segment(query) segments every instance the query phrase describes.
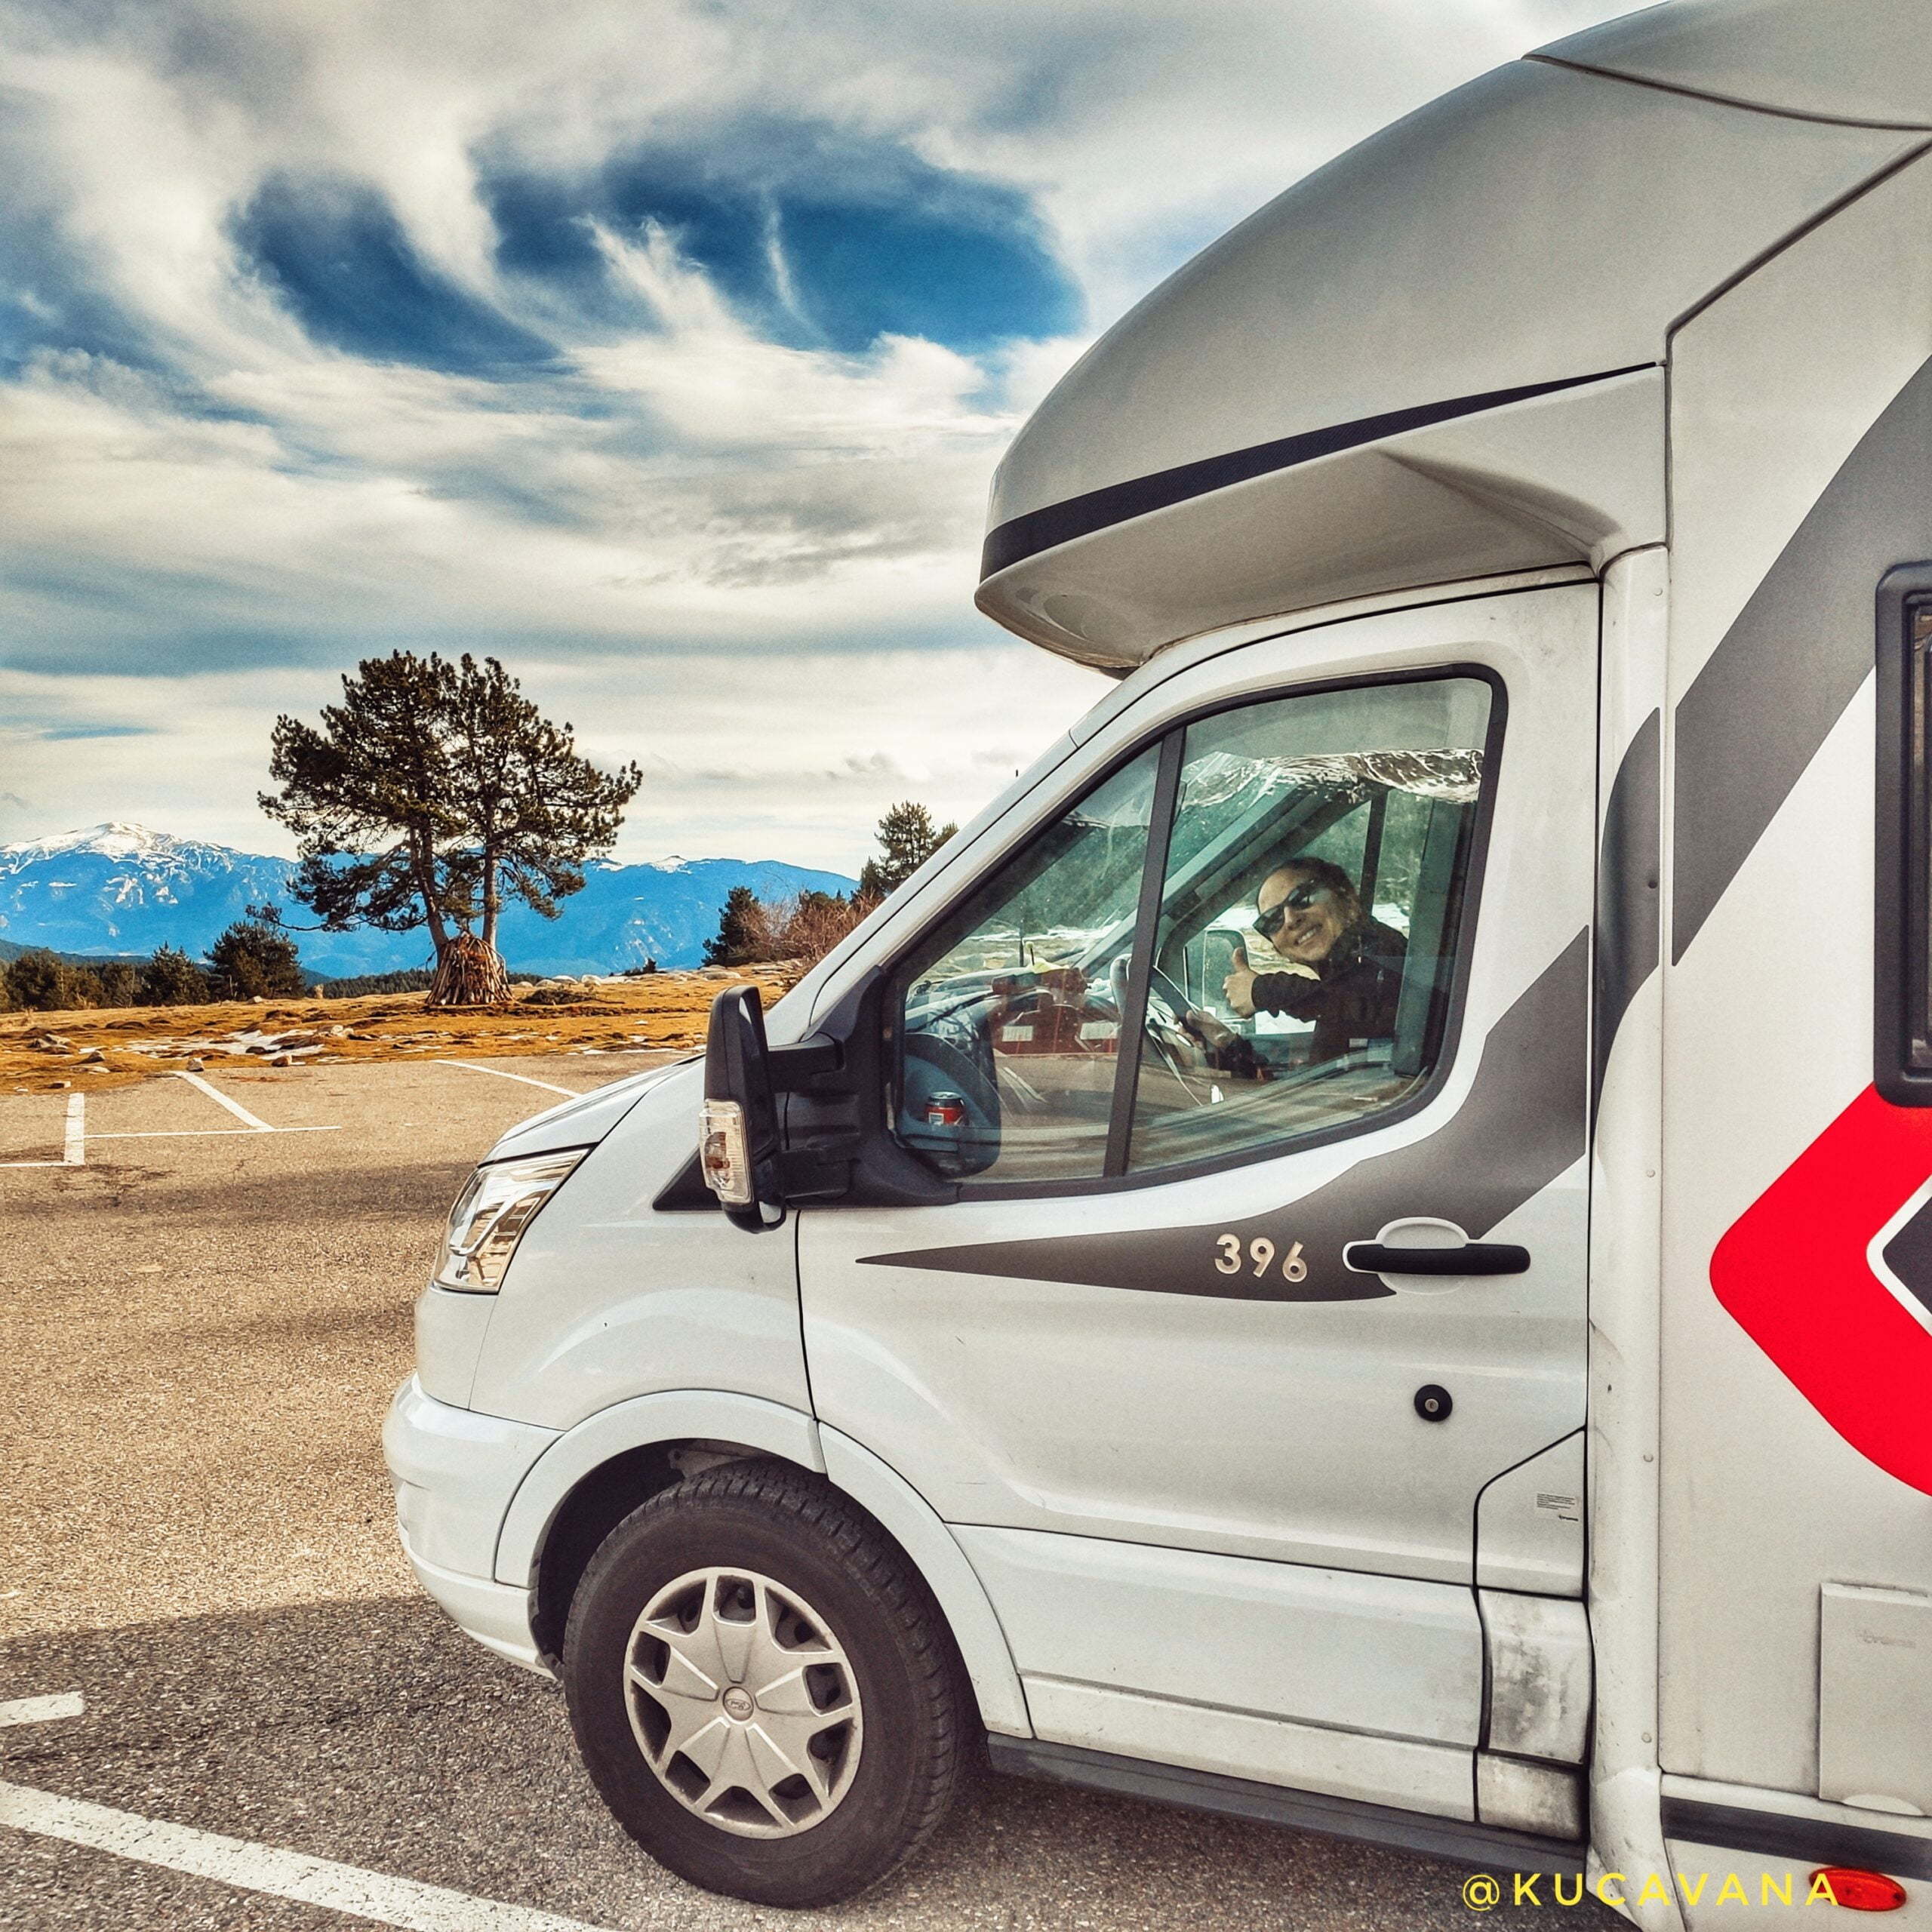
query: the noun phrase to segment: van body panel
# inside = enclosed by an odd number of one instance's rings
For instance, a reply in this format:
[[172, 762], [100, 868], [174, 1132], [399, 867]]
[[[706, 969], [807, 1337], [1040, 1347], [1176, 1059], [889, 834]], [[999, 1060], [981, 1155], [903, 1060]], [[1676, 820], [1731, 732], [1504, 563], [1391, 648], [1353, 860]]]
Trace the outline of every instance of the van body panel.
[[412, 1377], [398, 1389], [384, 1420], [383, 1442], [386, 1461], [395, 1487], [398, 1524], [414, 1555], [445, 1571], [488, 1580], [506, 1500], [531, 1468], [558, 1438], [549, 1431], [437, 1401]]
[[[1651, 368], [1604, 377], [1377, 438], [1372, 444], [1263, 472], [1069, 540], [988, 577], [979, 593], [983, 608], [1040, 641], [1057, 638], [1063, 654], [1104, 667], [1137, 663], [1176, 640], [1272, 612], [1294, 612], [1386, 591], [1392, 583], [1464, 585], [1478, 576], [1589, 563], [1665, 536], [1663, 371]], [[1398, 545], [1365, 542], [1364, 531], [1399, 533]]]
[[1004, 1628], [982, 1582], [955, 1534], [904, 1478], [863, 1447], [832, 1428], [821, 1426], [818, 1433], [828, 1479], [869, 1512], [900, 1545], [934, 1593], [959, 1650], [985, 1726], [993, 1733], [1021, 1738], [1034, 1735], [1026, 1700]]
[[1664, 361], [1672, 328], [1754, 263], [1924, 144], [1922, 133], [1787, 118], [1541, 63], [1516, 63], [1444, 97], [1318, 170], [1205, 251], [1118, 322], [1056, 387], [1016, 439], [995, 478], [979, 605], [1017, 633], [1084, 663], [1128, 666], [1163, 644], [1214, 626], [1383, 589], [1580, 558], [1600, 565], [1622, 546], [1657, 540], [1663, 457], [1644, 470], [1643, 409], [1618, 414], [1618, 379]]
[[1574, 1597], [1583, 1595], [1586, 1542], [1584, 1438], [1581, 1428], [1489, 1480], [1479, 1494], [1475, 1515], [1475, 1581], [1482, 1588]]
[[[1932, 167], [1919, 162], [1871, 191], [1687, 323], [1673, 340], [1669, 832], [1672, 921], [1665, 979], [1664, 1218], [1661, 1314], [1663, 1389], [1662, 1763], [1668, 1771], [1799, 1794], [1819, 1791], [1820, 1586], [1833, 1580], [1910, 1591], [1932, 1589], [1927, 1499], [1849, 1443], [1746, 1327], [1764, 1269], [1732, 1283], [1714, 1260], [1732, 1230], [1872, 1083], [1875, 605], [1878, 578], [1894, 565], [1932, 558]], [[1795, 1293], [1816, 1297], [1815, 1347], [1829, 1348], [1849, 1299], [1882, 1294], [1855, 1239], [1841, 1269], [1814, 1263]], [[1823, 863], [1840, 883], [1810, 943], [1799, 884]]]
[[1819, 1795], [1864, 1808], [1922, 1816], [1932, 1814], [1932, 1591], [1902, 1591], [1827, 1582], [1821, 1591]]
[[435, 1400], [459, 1407], [469, 1407], [477, 1364], [494, 1308], [495, 1297], [447, 1291], [432, 1282], [418, 1296], [414, 1307], [414, 1333], [417, 1377], [424, 1392]]
[[1690, 4], [1650, 7], [1549, 44], [1534, 57], [1560, 60], [1602, 72], [1795, 115], [1932, 127], [1932, 97], [1922, 66], [1925, 23], [1912, 0], [1690, 0]]
[[1348, 1730], [1473, 1748], [1481, 1730], [1484, 1666], [1482, 1629], [1469, 1590], [1417, 1580], [1024, 1531], [961, 1525], [955, 1534], [991, 1596], [1024, 1678], [1044, 1678]]
[[990, 531], [1104, 488], [1271, 441], [1399, 411], [1660, 362], [1669, 326], [1709, 292], [1908, 148], [1910, 133], [1793, 121], [1536, 62], [1500, 67], [1394, 123], [1292, 186], [1193, 258], [1117, 322], [1048, 395], [1015, 438], [996, 475], [987, 518]]
[[1048, 1677], [1025, 1680], [1038, 1734], [1045, 1740], [1099, 1752], [1334, 1796], [1362, 1804], [1461, 1820], [1474, 1818], [1470, 1752], [1464, 1749], [1315, 1726]]
[[566, 1430], [619, 1402], [657, 1392], [720, 1386], [805, 1414], [811, 1409], [799, 1336], [792, 1230], [755, 1241], [736, 1239], [721, 1216], [707, 1211], [661, 1212], [652, 1205], [659, 1192], [689, 1160], [703, 1068], [696, 1062], [675, 1068], [635, 1101], [528, 1226], [508, 1269], [478, 1359], [470, 1401], [476, 1408]]
[[[1587, 1596], [1595, 1678], [1589, 1791], [1591, 1841], [1605, 1870], [1663, 1872], [1667, 1859], [1660, 1822], [1658, 1758], [1660, 1381], [1658, 1299], [1663, 1187], [1663, 911], [1666, 880], [1665, 765], [1672, 715], [1666, 703], [1671, 585], [1668, 552], [1653, 547], [1618, 558], [1605, 574], [1598, 717], [1598, 1001], [1592, 1050], [1596, 1091], [1591, 1153], [1590, 1358], [1586, 1441]], [[1648, 1901], [1626, 1909], [1650, 1932], [1670, 1932], [1681, 1923], [1675, 1903]], [[1655, 732], [1656, 756], [1644, 742]]]
[[1592, 1651], [1587, 1615], [1578, 1600], [1481, 1589], [1477, 1594], [1486, 1658], [1485, 1749], [1511, 1757], [1573, 1765], [1583, 1764], [1586, 1754], [1592, 1699]]

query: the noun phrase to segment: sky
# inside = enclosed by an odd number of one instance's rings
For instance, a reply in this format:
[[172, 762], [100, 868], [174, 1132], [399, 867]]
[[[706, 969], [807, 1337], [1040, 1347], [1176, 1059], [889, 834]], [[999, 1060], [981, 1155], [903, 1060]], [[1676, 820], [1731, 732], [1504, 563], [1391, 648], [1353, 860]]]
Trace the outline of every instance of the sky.
[[856, 872], [884, 808], [908, 796], [963, 820], [1106, 690], [1100, 678], [1010, 637], [971, 607], [988, 482], [1004, 444], [1062, 371], [1123, 310], [1236, 220], [1386, 122], [1507, 58], [1626, 8], [1582, 0], [0, 0], [0, 841], [118, 819], [263, 853], [293, 849], [255, 806], [277, 714], [314, 718], [358, 659], [396, 649], [496, 655], [595, 759], [644, 767], [616, 856], [776, 858]]

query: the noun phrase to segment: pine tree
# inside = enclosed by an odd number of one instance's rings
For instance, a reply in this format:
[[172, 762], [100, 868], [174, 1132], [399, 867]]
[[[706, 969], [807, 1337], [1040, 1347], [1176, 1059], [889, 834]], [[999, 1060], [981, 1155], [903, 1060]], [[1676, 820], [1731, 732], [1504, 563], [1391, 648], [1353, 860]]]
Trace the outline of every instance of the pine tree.
[[134, 966], [125, 961], [110, 961], [93, 970], [98, 984], [100, 1004], [109, 1008], [128, 1008], [137, 1004], [140, 978]]
[[235, 921], [219, 936], [211, 949], [207, 964], [208, 977], [229, 998], [300, 996], [308, 990], [308, 979], [301, 969], [296, 943], [276, 923], [252, 918]]
[[583, 889], [585, 861], [613, 844], [626, 806], [642, 783], [635, 764], [608, 776], [575, 752], [572, 725], [547, 721], [497, 660], [487, 658], [481, 666], [466, 654], [458, 668], [449, 721], [451, 805], [474, 872], [483, 943], [493, 949], [505, 896], [520, 899], [545, 918], [558, 916], [557, 900]]
[[876, 836], [881, 851], [877, 857], [868, 860], [860, 875], [855, 897], [868, 906], [876, 903], [894, 891], [958, 830], [955, 823], [937, 829], [926, 807], [907, 800], [893, 805], [878, 823]]
[[452, 859], [460, 830], [451, 804], [454, 790], [445, 724], [454, 697], [455, 668], [433, 654], [426, 660], [400, 651], [384, 659], [365, 660], [343, 679], [343, 703], [324, 708], [320, 731], [287, 715], [278, 718], [272, 735], [270, 774], [283, 790], [259, 795], [262, 810], [295, 832], [303, 863], [289, 883], [292, 894], [319, 915], [323, 931], [344, 931], [361, 924], [390, 932], [427, 927], [438, 958], [448, 944], [453, 925], [466, 922], [472, 909], [466, 875]]
[[718, 932], [705, 944], [704, 960], [706, 964], [734, 966], [759, 961], [771, 957], [770, 921], [767, 910], [748, 885], [731, 887], [721, 911]]
[[168, 1006], [207, 1003], [211, 992], [206, 977], [183, 951], [164, 946], [159, 948], [141, 971], [137, 999], [143, 1005]]
[[365, 924], [394, 932], [427, 927], [441, 969], [457, 935], [475, 928], [492, 958], [503, 906], [518, 898], [546, 918], [558, 916], [558, 901], [583, 888], [584, 863], [609, 848], [642, 774], [635, 764], [608, 775], [576, 752], [571, 725], [547, 721], [496, 660], [424, 658], [400, 651], [361, 663], [343, 681], [343, 703], [325, 708], [320, 730], [285, 715], [274, 728], [270, 771], [282, 790], [260, 795], [262, 809], [297, 833], [302, 863], [289, 888], [333, 932]]
[[34, 948], [22, 954], [5, 968], [7, 991], [12, 1004], [29, 1010], [63, 1011], [98, 1004], [98, 986], [91, 974], [67, 964], [50, 950]]

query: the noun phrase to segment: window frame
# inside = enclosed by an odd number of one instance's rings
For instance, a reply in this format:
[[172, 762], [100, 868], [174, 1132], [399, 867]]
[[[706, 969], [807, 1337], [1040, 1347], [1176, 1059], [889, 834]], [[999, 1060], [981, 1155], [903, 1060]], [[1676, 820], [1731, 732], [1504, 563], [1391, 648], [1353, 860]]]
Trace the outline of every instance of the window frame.
[[1910, 632], [1916, 611], [1932, 611], [1932, 561], [1897, 565], [1881, 577], [1876, 594], [1876, 706], [1875, 813], [1874, 1084], [1883, 1099], [1901, 1106], [1932, 1106], [1932, 639], [1915, 651]]
[[[1457, 1060], [1472, 961], [1475, 955], [1506, 735], [1509, 693], [1504, 677], [1490, 665], [1461, 660], [1377, 672], [1358, 672], [1263, 687], [1203, 703], [1176, 715], [1131, 742], [944, 908], [938, 909], [897, 950], [884, 969], [889, 997], [897, 1000], [908, 964], [956, 912], [961, 899], [979, 890], [1050, 833], [1066, 814], [1154, 746], [1160, 749], [1131, 955], [1128, 1008], [1121, 1019], [1121, 1039], [1133, 1044], [1118, 1055], [1106, 1152], [1102, 1175], [1045, 1180], [981, 1181], [968, 1176], [951, 1182], [958, 1201], [1069, 1198], [1130, 1191], [1254, 1164], [1378, 1131], [1414, 1116], [1435, 1100]], [[1223, 1154], [1143, 1171], [1125, 1170], [1151, 979], [1148, 965], [1163, 888], [1189, 729], [1211, 718], [1291, 697], [1459, 679], [1476, 679], [1487, 687], [1491, 700], [1483, 747], [1484, 770], [1457, 915], [1457, 937], [1435, 1061], [1426, 1077], [1404, 1099], [1359, 1118]], [[903, 1077], [901, 1014], [896, 1004], [888, 1011], [886, 1132], [910, 1158], [920, 1158], [898, 1140], [896, 1123]]]

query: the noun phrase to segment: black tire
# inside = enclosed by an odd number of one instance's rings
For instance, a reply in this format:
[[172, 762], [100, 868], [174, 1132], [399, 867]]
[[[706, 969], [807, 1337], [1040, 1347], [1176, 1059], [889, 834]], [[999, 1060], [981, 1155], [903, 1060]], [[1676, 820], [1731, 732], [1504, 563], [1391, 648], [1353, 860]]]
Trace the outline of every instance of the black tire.
[[[960, 1675], [949, 1632], [923, 1582], [875, 1522], [822, 1480], [782, 1462], [754, 1462], [722, 1466], [660, 1492], [623, 1521], [598, 1549], [573, 1598], [563, 1649], [563, 1681], [576, 1740], [593, 1781], [620, 1824], [654, 1859], [696, 1884], [754, 1903], [793, 1907], [832, 1904], [881, 1881], [918, 1850], [946, 1814], [959, 1776], [966, 1730]], [[790, 1837], [746, 1838], [710, 1822], [671, 1795], [645, 1758], [632, 1727], [624, 1674], [636, 1623], [657, 1592], [689, 1571], [740, 1565], [801, 1594], [841, 1645], [856, 1680], [864, 1720], [857, 1763], [843, 1797], [820, 1821]]]

